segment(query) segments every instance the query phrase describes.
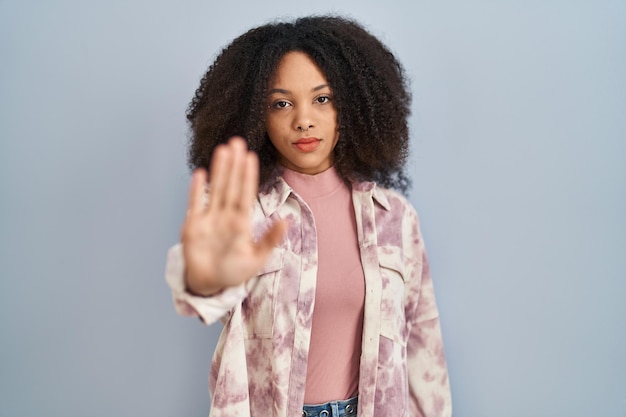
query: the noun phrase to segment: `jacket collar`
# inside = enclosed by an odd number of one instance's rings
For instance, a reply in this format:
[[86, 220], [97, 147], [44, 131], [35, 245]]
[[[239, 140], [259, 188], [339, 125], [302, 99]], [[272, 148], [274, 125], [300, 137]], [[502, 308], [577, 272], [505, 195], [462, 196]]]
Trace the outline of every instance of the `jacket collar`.
[[[272, 183], [271, 181], [259, 192], [258, 199], [265, 216], [268, 217], [275, 213], [286, 201], [291, 194], [297, 195], [294, 191], [278, 173]], [[360, 198], [362, 201], [370, 197], [388, 212], [390, 209], [390, 204], [383, 188], [377, 186], [376, 183], [369, 181], [351, 181], [353, 199]]]

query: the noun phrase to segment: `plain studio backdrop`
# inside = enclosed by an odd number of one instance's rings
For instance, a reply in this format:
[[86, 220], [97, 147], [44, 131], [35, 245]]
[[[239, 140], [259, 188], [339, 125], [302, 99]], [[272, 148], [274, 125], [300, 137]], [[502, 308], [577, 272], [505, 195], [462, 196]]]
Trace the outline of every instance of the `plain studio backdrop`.
[[204, 71], [222, 46], [248, 29], [277, 17], [333, 12], [355, 17], [385, 42], [405, 65], [413, 93], [411, 175], [414, 183], [409, 197], [420, 213], [440, 309], [456, 417], [626, 417], [626, 57], [626, 1], [404, 1], [322, 0], [305, 4], [279, 1], [20, 1], [0, 0], [0, 417], [207, 416], [210, 404], [207, 387], [210, 360], [219, 329], [175, 314], [163, 276], [166, 249], [177, 241], [186, 203], [189, 175], [185, 159], [188, 134], [184, 113]]

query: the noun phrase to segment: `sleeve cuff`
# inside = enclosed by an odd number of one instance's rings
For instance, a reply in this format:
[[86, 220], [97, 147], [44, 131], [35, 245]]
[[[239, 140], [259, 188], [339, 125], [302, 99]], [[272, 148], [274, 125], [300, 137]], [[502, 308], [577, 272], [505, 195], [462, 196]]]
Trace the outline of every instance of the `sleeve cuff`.
[[178, 314], [185, 316], [197, 316], [207, 325], [218, 321], [247, 296], [247, 290], [245, 284], [229, 287], [217, 294], [207, 297], [203, 297], [190, 294], [186, 289], [184, 277], [185, 269], [184, 258], [182, 252], [182, 244], [179, 243], [168, 250], [166, 269], [166, 281], [172, 292], [175, 308]]

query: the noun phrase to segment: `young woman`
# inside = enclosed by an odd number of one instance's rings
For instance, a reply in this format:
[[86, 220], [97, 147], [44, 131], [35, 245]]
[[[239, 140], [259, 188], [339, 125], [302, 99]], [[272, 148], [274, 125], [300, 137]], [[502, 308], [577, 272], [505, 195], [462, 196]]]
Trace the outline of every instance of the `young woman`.
[[417, 214], [404, 197], [390, 188], [405, 191], [408, 183], [404, 170], [409, 144], [407, 122], [410, 100], [401, 66], [383, 44], [355, 22], [337, 17], [304, 17], [292, 23], [269, 24], [248, 31], [225, 48], [205, 74], [186, 114], [193, 130], [188, 158], [194, 171], [181, 243], [169, 250], [167, 276], [179, 314], [198, 316], [207, 324], [220, 320], [225, 324], [211, 365], [212, 416], [449, 416], [451, 412], [449, 385], [437, 310]]

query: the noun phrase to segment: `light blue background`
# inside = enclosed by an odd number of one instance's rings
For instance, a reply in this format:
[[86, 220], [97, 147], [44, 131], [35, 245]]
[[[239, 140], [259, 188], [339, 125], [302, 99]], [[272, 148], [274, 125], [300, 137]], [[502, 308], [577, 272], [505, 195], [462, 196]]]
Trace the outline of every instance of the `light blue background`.
[[195, 320], [176, 317], [163, 276], [165, 251], [176, 240], [184, 211], [189, 174], [185, 164], [187, 133], [184, 112], [201, 76], [219, 48], [239, 34], [274, 17], [333, 11], [346, 13], [362, 21], [397, 53], [411, 78], [414, 95], [413, 116], [412, 201], [419, 210], [431, 260], [444, 331], [456, 417], [595, 417], [626, 416], [626, 136], [626, 1], [617, 1], [320, 1], [299, 5], [293, 2], [109, 1], [0, 1], [0, 417], [204, 416], [208, 413], [207, 375], [218, 326], [207, 328]]

